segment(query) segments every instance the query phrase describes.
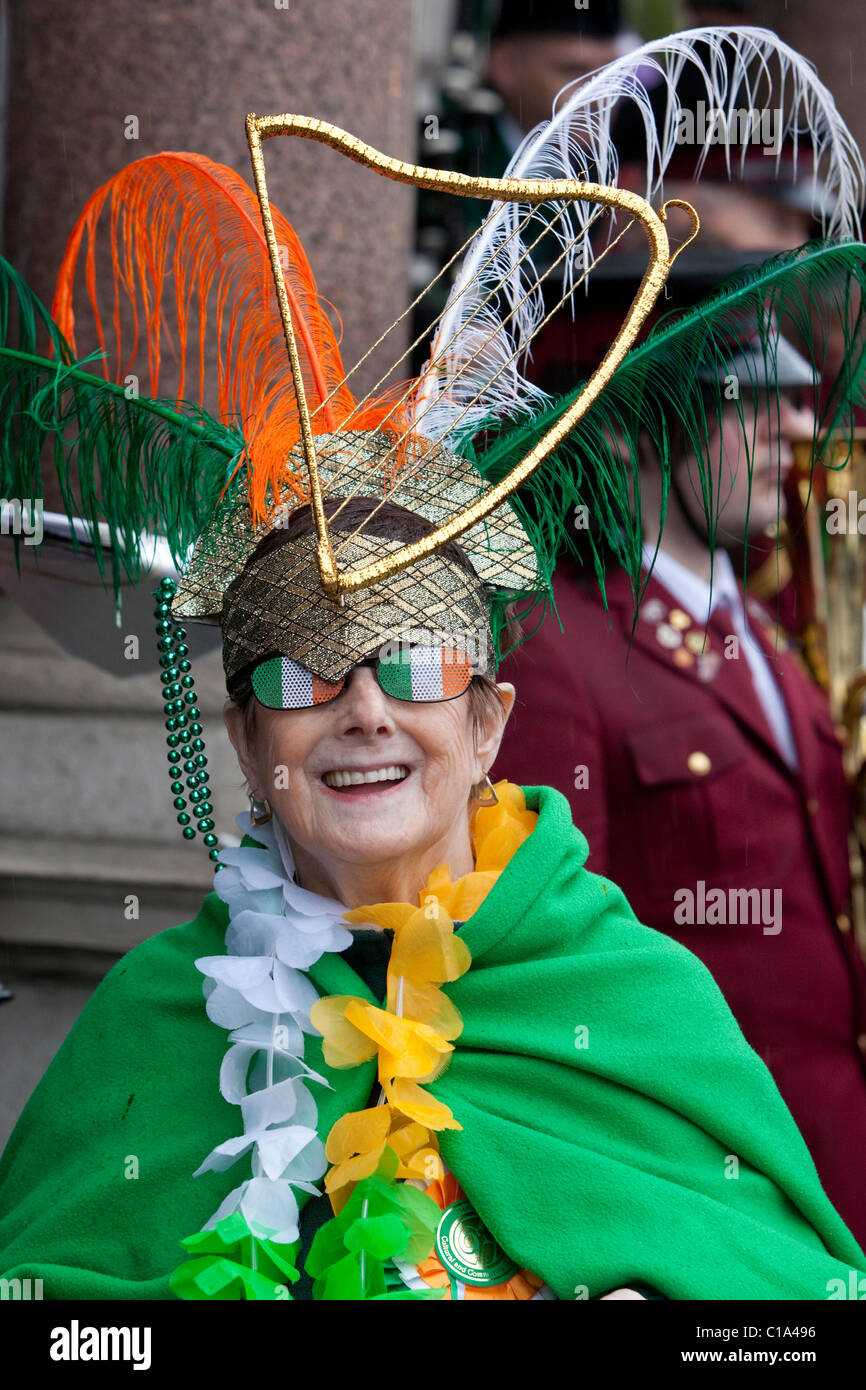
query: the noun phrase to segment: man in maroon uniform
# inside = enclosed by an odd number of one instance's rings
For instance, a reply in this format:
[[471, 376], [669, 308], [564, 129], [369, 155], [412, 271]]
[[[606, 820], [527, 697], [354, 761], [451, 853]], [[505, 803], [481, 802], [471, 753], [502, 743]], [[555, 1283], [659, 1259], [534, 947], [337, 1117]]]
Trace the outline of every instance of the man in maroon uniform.
[[[660, 545], [649, 520], [658, 510], [659, 475], [653, 457], [641, 458], [645, 569], [656, 559], [634, 634], [632, 593], [622, 571], [608, 570], [609, 612], [574, 562], [562, 562], [554, 586], [563, 632], [552, 619], [503, 669], [519, 693], [497, 766], [512, 780], [553, 785], [567, 795], [590, 847], [589, 867], [619, 883], [643, 922], [679, 940], [704, 961], [720, 985], [747, 1038], [768, 1065], [809, 1146], [827, 1193], [860, 1241], [866, 1240], [866, 974], [852, 935], [849, 903], [849, 797], [836, 733], [826, 701], [773, 628], [769, 611], [743, 594], [726, 549], [711, 550], [693, 459], [682, 444]], [[797, 409], [797, 387], [814, 379], [809, 365], [781, 338], [769, 411], [750, 394], [768, 386], [763, 356], [746, 337], [724, 369], [745, 386], [740, 404], [722, 412], [719, 457], [724, 460], [716, 544], [737, 549], [777, 518], [781, 473], [791, 466], [791, 441], [811, 433], [811, 417]], [[749, 495], [746, 436], [754, 471]]]

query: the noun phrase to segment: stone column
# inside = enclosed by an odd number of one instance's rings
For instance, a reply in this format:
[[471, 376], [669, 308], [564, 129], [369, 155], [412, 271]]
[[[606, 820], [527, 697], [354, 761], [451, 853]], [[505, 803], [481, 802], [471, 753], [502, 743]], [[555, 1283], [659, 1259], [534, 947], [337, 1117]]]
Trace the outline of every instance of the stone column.
[[[411, 6], [367, 0], [181, 0], [66, 0], [28, 0], [10, 7], [9, 103], [4, 253], [42, 297], [50, 300], [65, 241], [86, 197], [124, 164], [163, 150], [193, 150], [251, 177], [243, 122], [247, 113], [307, 113], [338, 124], [394, 157], [412, 157]], [[405, 308], [412, 209], [412, 191], [376, 176], [327, 149], [300, 139], [272, 141], [266, 152], [270, 197], [298, 231], [324, 295], [338, 307], [344, 325], [344, 361], [351, 364]]]

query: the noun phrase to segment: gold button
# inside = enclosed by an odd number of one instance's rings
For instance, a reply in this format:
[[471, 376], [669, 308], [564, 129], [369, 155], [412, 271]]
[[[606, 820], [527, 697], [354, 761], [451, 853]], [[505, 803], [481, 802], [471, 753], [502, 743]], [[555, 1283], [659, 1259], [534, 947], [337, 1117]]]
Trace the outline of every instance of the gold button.
[[706, 634], [703, 630], [695, 629], [686, 633], [684, 640], [687, 647], [690, 651], [696, 654], [702, 654], [708, 645]]
[[693, 654], [682, 646], [673, 652], [672, 657], [675, 664], [681, 667], [686, 668], [692, 666], [696, 660]]
[[810, 815], [814, 815], [818, 812], [819, 806], [819, 801], [815, 798], [808, 798], [806, 805], [807, 810]]
[[866, 1033], [861, 1033], [857, 1039], [857, 1044], [862, 1054], [866, 1055]]
[[700, 776], [706, 775], [712, 767], [710, 758], [703, 751], [695, 751], [689, 754], [687, 761], [687, 765], [690, 771], [694, 774]]
[[844, 913], [840, 913], [836, 919], [837, 928], [841, 933], [845, 933], [849, 932], [851, 928], [851, 924], [849, 916]]
[[676, 629], [683, 631], [692, 626], [692, 621], [684, 611], [678, 608], [674, 608], [668, 615], [668, 621], [670, 625]]

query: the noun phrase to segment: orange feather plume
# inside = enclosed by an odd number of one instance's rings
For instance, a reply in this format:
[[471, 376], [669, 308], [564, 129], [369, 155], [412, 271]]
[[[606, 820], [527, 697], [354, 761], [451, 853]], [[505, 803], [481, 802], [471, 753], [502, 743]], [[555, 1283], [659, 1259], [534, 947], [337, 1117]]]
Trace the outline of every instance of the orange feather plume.
[[[211, 313], [219, 353], [217, 414], [242, 429], [245, 445], [253, 521], [264, 522], [274, 506], [291, 497], [295, 506], [310, 495], [307, 475], [287, 469], [287, 455], [300, 437], [299, 415], [257, 199], [251, 187], [230, 168], [193, 153], [176, 152], [148, 156], [124, 168], [90, 197], [70, 237], [57, 281], [52, 312], [62, 332], [75, 350], [75, 285], [80, 260], [107, 376], [120, 381], [135, 368], [144, 339], [150, 395], [158, 397], [162, 353], [167, 342], [179, 363], [178, 400], [188, 399], [188, 377], [198, 378], [193, 399], [204, 405], [207, 329]], [[272, 213], [314, 434], [335, 430], [351, 416], [350, 428], [401, 431], [408, 426], [408, 407], [395, 409], [392, 391], [365, 402], [359, 411], [348, 388], [334, 328], [323, 307], [307, 257], [290, 223], [274, 208]], [[97, 284], [97, 232], [106, 227], [111, 253], [113, 343], [108, 344], [102, 292]], [[124, 345], [122, 321], [131, 319], [131, 340]], [[132, 313], [122, 314], [124, 299]]]

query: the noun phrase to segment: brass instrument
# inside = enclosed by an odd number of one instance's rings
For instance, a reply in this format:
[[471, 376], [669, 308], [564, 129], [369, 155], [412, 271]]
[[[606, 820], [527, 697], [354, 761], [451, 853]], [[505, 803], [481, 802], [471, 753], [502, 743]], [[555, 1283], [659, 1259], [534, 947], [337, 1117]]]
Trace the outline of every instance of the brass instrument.
[[824, 440], [821, 455], [813, 461], [812, 440], [794, 444], [796, 487], [802, 510], [811, 603], [802, 635], [803, 656], [815, 680], [827, 692], [834, 721], [842, 744], [844, 767], [852, 790], [853, 826], [849, 839], [852, 920], [858, 947], [866, 959], [866, 711], [866, 667], [864, 605], [866, 598], [866, 429], [859, 429]]

